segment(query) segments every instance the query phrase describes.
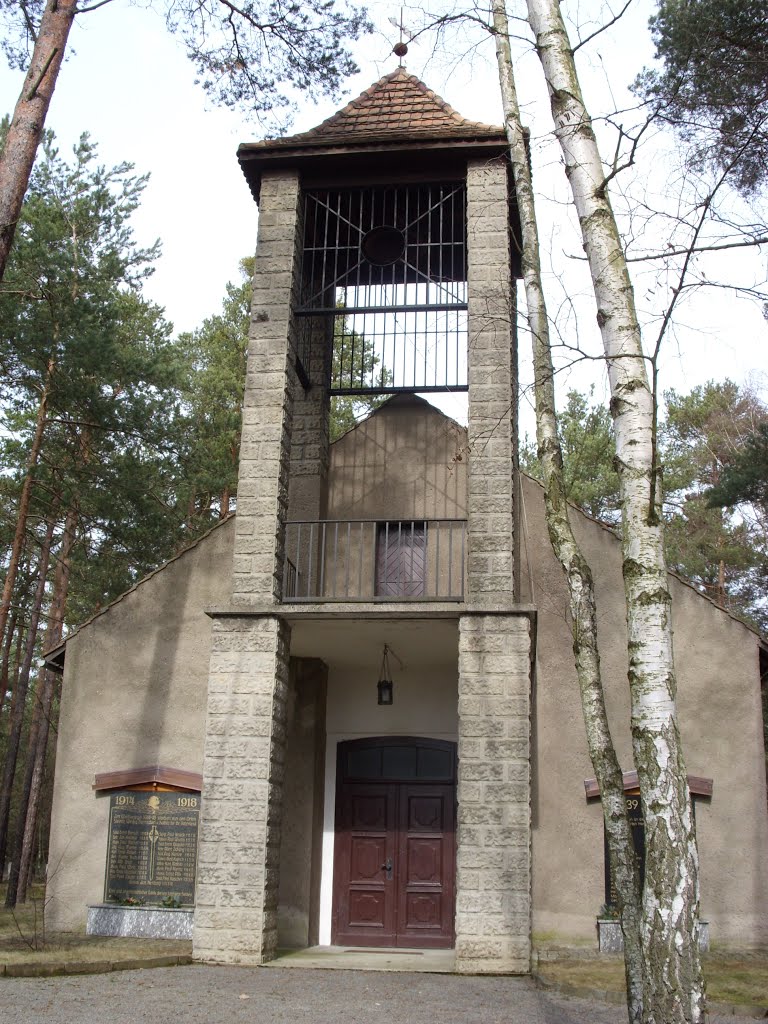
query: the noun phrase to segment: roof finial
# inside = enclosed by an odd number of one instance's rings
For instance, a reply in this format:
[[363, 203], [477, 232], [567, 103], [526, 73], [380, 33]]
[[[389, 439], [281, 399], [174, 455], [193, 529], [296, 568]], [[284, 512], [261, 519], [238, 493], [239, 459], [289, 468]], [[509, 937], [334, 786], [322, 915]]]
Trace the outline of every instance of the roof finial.
[[408, 47], [403, 37], [406, 36], [409, 41], [413, 39], [414, 34], [407, 29], [403, 22], [403, 9], [401, 6], [399, 22], [390, 17], [388, 20], [393, 26], [399, 30], [399, 40], [394, 46], [392, 51], [399, 59], [399, 66], [403, 67], [403, 58], [408, 54]]

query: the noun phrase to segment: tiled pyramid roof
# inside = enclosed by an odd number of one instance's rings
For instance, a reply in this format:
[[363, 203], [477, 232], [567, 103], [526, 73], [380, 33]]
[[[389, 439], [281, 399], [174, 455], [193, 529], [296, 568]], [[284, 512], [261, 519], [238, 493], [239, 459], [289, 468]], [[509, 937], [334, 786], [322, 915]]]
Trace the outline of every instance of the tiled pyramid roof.
[[308, 131], [277, 140], [268, 140], [261, 144], [266, 147], [283, 146], [327, 145], [391, 139], [401, 140], [419, 138], [472, 139], [503, 136], [504, 128], [469, 120], [463, 117], [418, 78], [400, 66], [373, 84], [359, 96], [318, 126]]
[[376, 82], [350, 103], [315, 128], [287, 137], [240, 144], [238, 158], [254, 198], [259, 202], [262, 175], [268, 169], [301, 168], [302, 174], [337, 177], [343, 164], [346, 175], [388, 175], [396, 173], [448, 173], [450, 163], [453, 173], [460, 173], [460, 163], [469, 159], [490, 159], [503, 155], [507, 148], [504, 128], [465, 119], [415, 76], [401, 66]]

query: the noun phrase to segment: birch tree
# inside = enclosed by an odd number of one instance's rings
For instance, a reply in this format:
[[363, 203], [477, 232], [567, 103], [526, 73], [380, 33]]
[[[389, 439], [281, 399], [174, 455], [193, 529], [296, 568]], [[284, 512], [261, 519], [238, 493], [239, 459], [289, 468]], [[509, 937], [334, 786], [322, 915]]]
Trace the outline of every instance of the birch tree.
[[646, 872], [641, 930], [643, 970], [643, 1020], [651, 1024], [679, 1024], [704, 1021], [705, 999], [698, 945], [698, 864], [691, 805], [677, 721], [670, 599], [663, 544], [660, 477], [655, 446], [653, 397], [647, 375], [641, 335], [625, 255], [608, 195], [606, 176], [577, 75], [573, 54], [557, 0], [527, 0], [528, 18], [548, 86], [555, 127], [580, 224], [592, 279], [610, 386], [622, 506], [623, 569], [627, 614], [633, 751], [640, 784], [646, 839]]
[[598, 643], [596, 603], [592, 573], [571, 529], [555, 405], [554, 375], [547, 309], [542, 282], [536, 210], [524, 130], [521, 121], [512, 62], [505, 0], [493, 0], [492, 16], [502, 103], [522, 236], [522, 270], [533, 356], [537, 449], [544, 487], [546, 520], [552, 548], [564, 572], [568, 586], [574, 654], [589, 754], [600, 788], [604, 820], [624, 942], [629, 1020], [640, 1023], [643, 1011], [643, 964], [640, 939], [640, 879], [624, 796], [623, 777], [609, 727], [602, 684]]

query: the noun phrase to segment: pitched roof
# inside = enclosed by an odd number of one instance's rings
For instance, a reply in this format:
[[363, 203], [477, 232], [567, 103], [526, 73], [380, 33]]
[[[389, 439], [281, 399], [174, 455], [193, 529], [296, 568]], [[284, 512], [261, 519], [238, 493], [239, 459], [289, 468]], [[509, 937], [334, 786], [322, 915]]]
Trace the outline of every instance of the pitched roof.
[[346, 172], [354, 174], [375, 172], [381, 174], [447, 169], [446, 152], [449, 160], [489, 159], [506, 153], [507, 146], [504, 128], [466, 119], [414, 75], [401, 66], [383, 77], [321, 124], [307, 131], [286, 137], [241, 144], [238, 149], [238, 158], [255, 199], [259, 201], [261, 178], [263, 171], [302, 167], [305, 172], [336, 175], [339, 170], [338, 158], [343, 154]]
[[466, 119], [414, 75], [408, 73], [404, 67], [399, 67], [394, 71], [385, 75], [342, 109], [313, 129], [285, 140], [294, 143], [355, 141], [372, 138], [420, 136], [439, 137], [473, 137], [503, 134], [503, 128]]
[[403, 66], [394, 71], [385, 75], [335, 114], [310, 130], [283, 138], [266, 140], [248, 145], [248, 149], [259, 147], [265, 148], [347, 144], [375, 140], [398, 140], [431, 138], [460, 139], [497, 138], [504, 135], [504, 128], [466, 119], [414, 75], [408, 73]]

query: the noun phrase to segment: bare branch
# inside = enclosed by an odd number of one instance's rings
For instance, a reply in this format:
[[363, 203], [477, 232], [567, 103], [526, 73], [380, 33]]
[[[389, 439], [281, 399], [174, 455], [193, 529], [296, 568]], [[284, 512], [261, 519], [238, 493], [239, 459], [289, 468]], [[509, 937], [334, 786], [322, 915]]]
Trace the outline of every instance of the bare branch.
[[624, 6], [619, 13], [591, 34], [578, 42], [571, 50], [574, 55], [580, 48], [588, 43], [619, 21], [633, 2], [633, 0], [627, 0]]
[[114, 0], [99, 0], [101, 1], [87, 7], [78, 7], [77, 14], [82, 14], [91, 12], [99, 9], [105, 6], [110, 3], [114, 2]]
[[[627, 257], [627, 263], [640, 263], [666, 259], [691, 253], [695, 255], [707, 252], [713, 252], [737, 248], [754, 247], [768, 243], [768, 235], [725, 243], [717, 243], [676, 249], [672, 248], [664, 252], [648, 254], [643, 256]], [[585, 260], [587, 257], [573, 256], [569, 258]]]

